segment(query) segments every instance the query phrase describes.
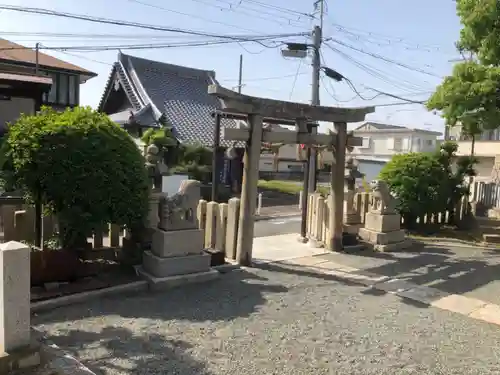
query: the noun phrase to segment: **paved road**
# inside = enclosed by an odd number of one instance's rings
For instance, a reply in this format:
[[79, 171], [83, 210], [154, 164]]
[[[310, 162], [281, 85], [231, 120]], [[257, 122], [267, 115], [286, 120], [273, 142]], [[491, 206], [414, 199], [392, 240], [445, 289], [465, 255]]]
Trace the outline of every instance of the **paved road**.
[[300, 216], [289, 217], [279, 218], [267, 220], [257, 221], [254, 228], [254, 237], [263, 237], [277, 235], [277, 234], [300, 233], [300, 223], [301, 221]]
[[329, 374], [384, 375], [416, 374], [421, 375], [500, 374], [500, 329], [495, 326], [441, 310], [408, 304], [391, 294], [375, 295], [363, 287], [344, 284], [322, 275], [291, 267], [267, 265], [248, 271], [235, 271], [214, 282], [188, 286], [162, 293], [104, 299], [58, 309], [34, 317], [33, 324], [48, 334], [56, 344], [77, 354], [88, 367], [101, 369], [107, 375], [121, 374], [246, 375], [250, 374], [317, 375]]

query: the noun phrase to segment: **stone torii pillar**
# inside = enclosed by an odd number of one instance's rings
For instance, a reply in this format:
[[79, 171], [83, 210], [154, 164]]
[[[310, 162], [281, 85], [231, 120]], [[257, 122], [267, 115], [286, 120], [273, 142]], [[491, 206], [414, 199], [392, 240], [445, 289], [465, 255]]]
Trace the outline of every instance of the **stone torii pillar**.
[[[332, 250], [340, 251], [342, 247], [345, 151], [346, 146], [356, 146], [360, 144], [360, 139], [347, 136], [346, 122], [359, 122], [365, 119], [366, 114], [374, 112], [374, 107], [354, 108], [339, 108], [313, 105], [275, 100], [249, 96], [240, 94], [217, 85], [211, 85], [208, 90], [209, 94], [216, 96], [221, 102], [222, 110], [228, 114], [243, 114], [248, 116], [248, 128], [237, 129], [229, 128], [224, 128], [224, 139], [234, 141], [246, 141], [245, 149], [243, 182], [238, 230], [237, 261], [243, 266], [251, 266], [254, 229], [254, 214], [256, 201], [261, 142], [292, 144], [321, 145], [332, 146], [335, 150], [334, 164], [332, 166], [331, 195], [330, 230], [331, 237], [327, 245]], [[263, 124], [267, 119], [295, 121], [297, 125], [295, 131], [275, 131], [269, 130], [263, 131]], [[306, 132], [307, 122], [322, 122], [320, 121], [333, 122], [337, 131], [335, 134], [314, 134]]]

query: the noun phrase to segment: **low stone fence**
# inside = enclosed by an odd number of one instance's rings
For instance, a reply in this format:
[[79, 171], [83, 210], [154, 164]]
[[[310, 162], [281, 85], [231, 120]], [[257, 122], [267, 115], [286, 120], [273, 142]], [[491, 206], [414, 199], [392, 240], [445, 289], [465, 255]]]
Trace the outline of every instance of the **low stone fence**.
[[208, 202], [204, 200], [199, 201], [197, 216], [200, 228], [205, 231], [205, 248], [209, 249], [213, 249], [224, 252], [227, 259], [232, 260], [236, 260], [236, 253], [238, 230], [240, 203], [240, 199], [236, 198], [232, 198], [226, 203]]
[[[35, 209], [33, 205], [26, 204], [20, 197], [16, 199], [0, 200], [0, 210], [2, 242], [15, 241], [22, 241], [28, 243], [35, 243], [36, 234], [35, 225]], [[124, 236], [124, 229], [118, 225], [112, 224], [104, 224], [101, 230], [95, 232], [89, 240], [94, 249], [111, 248], [119, 248], [123, 242], [121, 240]], [[58, 225], [57, 218], [52, 215], [48, 215], [42, 217], [42, 237], [44, 242], [50, 240], [58, 231]]]
[[[205, 230], [205, 248], [215, 249], [224, 252], [228, 259], [236, 259], [236, 250], [239, 214], [240, 199], [233, 198], [227, 203], [208, 202], [204, 200], [200, 201], [197, 214], [200, 228]], [[31, 243], [35, 243], [35, 213], [34, 206], [25, 204], [22, 198], [13, 199], [0, 201], [0, 214], [1, 242], [20, 241]], [[89, 241], [94, 249], [112, 248], [117, 249], [121, 247], [125, 230], [119, 226], [114, 224], [103, 225], [102, 230], [95, 232]], [[42, 218], [42, 233], [45, 242], [54, 236], [58, 230], [57, 218], [51, 214]]]
[[[329, 206], [328, 197], [325, 197], [318, 193], [313, 193], [308, 196], [307, 229], [308, 237], [316, 240], [321, 243], [325, 243], [330, 236], [329, 229]], [[364, 193], [356, 193], [354, 197], [354, 210], [359, 219], [359, 223], [353, 223], [350, 225], [359, 227], [364, 226], [366, 213], [370, 210], [372, 203], [371, 193], [362, 192]], [[441, 213], [427, 214], [417, 218], [416, 223], [421, 225], [424, 224], [449, 224], [450, 214], [447, 210]], [[455, 213], [455, 223], [460, 223], [467, 217], [469, 200], [467, 197], [464, 197], [457, 206]], [[401, 225], [405, 224], [403, 218], [401, 218]], [[346, 211], [345, 202], [344, 203], [344, 216]]]

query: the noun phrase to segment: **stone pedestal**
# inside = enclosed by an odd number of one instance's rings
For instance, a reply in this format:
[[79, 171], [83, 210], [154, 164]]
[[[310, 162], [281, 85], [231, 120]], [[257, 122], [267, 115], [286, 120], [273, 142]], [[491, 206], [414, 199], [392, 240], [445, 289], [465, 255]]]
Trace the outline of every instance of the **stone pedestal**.
[[378, 212], [370, 211], [365, 215], [365, 227], [359, 229], [359, 237], [366, 242], [372, 245], [375, 250], [383, 252], [401, 250], [410, 247], [412, 244], [411, 240], [406, 238], [404, 230], [400, 230], [400, 215], [395, 213], [387, 214], [382, 214]]
[[144, 252], [142, 266], [139, 271], [150, 283], [153, 288], [172, 287], [172, 278], [178, 281], [183, 277], [192, 278], [193, 276], [206, 274], [211, 275], [210, 270], [211, 256], [203, 251], [204, 247], [204, 231], [198, 228], [198, 222], [196, 216], [197, 207], [200, 197], [200, 186], [198, 181], [183, 181], [178, 193], [170, 197], [166, 196], [160, 197], [159, 206], [159, 220], [155, 228], [151, 228], [151, 250]]
[[154, 229], [152, 235], [152, 246], [151, 251], [153, 255], [164, 258], [200, 254], [204, 247], [204, 231], [201, 229], [190, 229], [174, 231], [166, 231], [159, 229]]
[[13, 370], [40, 365], [39, 345], [33, 343], [30, 336], [30, 271], [30, 250], [27, 245], [17, 242], [9, 242], [0, 245], [0, 280], [1, 284], [0, 299], [0, 374], [10, 374]]
[[143, 270], [154, 277], [159, 278], [204, 272], [208, 271], [210, 268], [210, 262], [211, 258], [210, 254], [201, 252], [196, 254], [163, 258], [155, 255], [148, 251], [146, 251], [143, 256]]
[[170, 286], [170, 277], [178, 277], [182, 275], [189, 275], [210, 272], [210, 267], [211, 255], [203, 252], [204, 238], [204, 231], [199, 229], [191, 229], [175, 231], [165, 231], [157, 229], [153, 231], [151, 251], [146, 251], [143, 256], [143, 263], [140, 272], [149, 282], [157, 288], [163, 285]]

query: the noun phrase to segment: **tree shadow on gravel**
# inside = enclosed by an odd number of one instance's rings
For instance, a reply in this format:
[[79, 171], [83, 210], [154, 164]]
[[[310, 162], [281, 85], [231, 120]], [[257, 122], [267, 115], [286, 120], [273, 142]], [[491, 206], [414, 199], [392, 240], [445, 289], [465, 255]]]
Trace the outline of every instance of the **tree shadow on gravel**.
[[[364, 269], [365, 272], [395, 278], [422, 286], [428, 286], [448, 294], [463, 294], [473, 292], [487, 285], [500, 280], [500, 254], [494, 255], [480, 249], [472, 250], [468, 253], [461, 250], [459, 255], [454, 251], [443, 248], [425, 247], [420, 252], [416, 252], [413, 257], [405, 258], [398, 257], [398, 253], [383, 254], [379, 253], [366, 254], [366, 256], [383, 256], [392, 261], [384, 265]], [[499, 294], [498, 288], [494, 294]]]
[[63, 332], [59, 335], [46, 336], [45, 338], [63, 349], [78, 359], [87, 367], [98, 374], [178, 374], [211, 375], [206, 369], [206, 365], [192, 357], [188, 352], [193, 348], [186, 341], [171, 339], [159, 333], [149, 334], [141, 334], [126, 328], [108, 326], [93, 332], [71, 329]]
[[159, 320], [184, 320], [196, 322], [215, 321], [229, 321], [241, 317], [247, 317], [256, 311], [258, 307], [266, 303], [266, 294], [287, 292], [288, 288], [282, 285], [274, 285], [269, 283], [267, 279], [243, 270], [238, 270], [225, 275], [216, 280], [200, 284], [185, 285], [178, 288], [155, 293], [151, 292], [134, 293], [99, 299], [55, 309], [35, 315], [32, 319], [33, 325], [86, 319], [111, 315], [115, 315], [125, 318], [145, 318]]
[[289, 264], [285, 263], [277, 262], [273, 262], [271, 263], [259, 263], [254, 265], [254, 267], [266, 271], [283, 273], [291, 275], [315, 278], [327, 281], [333, 281], [341, 283], [347, 286], [359, 286], [359, 283], [352, 282], [350, 281], [332, 274], [327, 274], [319, 272], [320, 271], [309, 270], [300, 265]]
[[[468, 250], [449, 247], [450, 249], [430, 246], [414, 251], [384, 253], [369, 251], [363, 251], [353, 254], [339, 253], [325, 256], [324, 259], [345, 266], [357, 268], [357, 271], [344, 271], [348, 274], [369, 276], [375, 278], [379, 276], [399, 280], [404, 292], [404, 282], [410, 283], [415, 287], [425, 286], [434, 289], [433, 295], [426, 294], [426, 301], [434, 301], [451, 294], [464, 295], [491, 303], [500, 304], [500, 253], [479, 248]], [[362, 286], [359, 282], [353, 282], [338, 276], [284, 263], [264, 264], [256, 266], [262, 269], [334, 281], [347, 285], [353, 285]], [[403, 302], [418, 307], [428, 307], [428, 303], [418, 303], [410, 298], [402, 297]], [[386, 292], [369, 288], [362, 293], [366, 294], [385, 295]], [[321, 268], [321, 264], [317, 264], [317, 268]]]

